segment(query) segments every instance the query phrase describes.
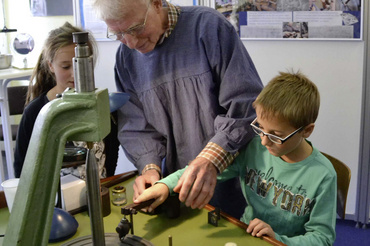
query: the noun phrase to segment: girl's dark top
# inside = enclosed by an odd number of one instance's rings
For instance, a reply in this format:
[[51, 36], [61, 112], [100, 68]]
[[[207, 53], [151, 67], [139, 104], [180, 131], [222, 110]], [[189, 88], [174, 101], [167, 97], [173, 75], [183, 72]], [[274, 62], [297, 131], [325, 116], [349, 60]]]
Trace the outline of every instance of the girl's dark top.
[[19, 179], [21, 172], [27, 151], [29, 143], [32, 133], [35, 122], [38, 115], [42, 107], [49, 102], [45, 92], [41, 95], [33, 100], [29, 105], [27, 105], [23, 113], [19, 126], [16, 142], [14, 157], [14, 169], [15, 177]]
[[[15, 177], [18, 178], [20, 177], [23, 165], [32, 133], [35, 122], [38, 115], [43, 106], [49, 102], [45, 92], [38, 97], [33, 100], [29, 105], [27, 105], [23, 113], [22, 118], [20, 122], [16, 141], [14, 161], [14, 169]], [[107, 177], [114, 175], [117, 163], [118, 156], [119, 142], [117, 138], [117, 126], [114, 122], [114, 120], [111, 120], [111, 131], [104, 140], [105, 145], [105, 149], [106, 159], [105, 165]], [[114, 112], [110, 115], [114, 118], [116, 118], [116, 112]]]

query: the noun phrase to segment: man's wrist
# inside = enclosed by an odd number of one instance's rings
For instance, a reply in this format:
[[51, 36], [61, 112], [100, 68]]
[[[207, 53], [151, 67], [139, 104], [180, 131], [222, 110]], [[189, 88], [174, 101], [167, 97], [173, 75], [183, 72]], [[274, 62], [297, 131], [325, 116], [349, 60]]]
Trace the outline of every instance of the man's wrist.
[[142, 171], [142, 175], [146, 173], [146, 172], [150, 170], [154, 170], [158, 172], [160, 179], [162, 178], [162, 172], [160, 167], [154, 164], [150, 164], [146, 165]]
[[207, 159], [214, 164], [214, 165], [218, 171], [218, 173], [222, 173], [234, 160], [238, 153], [234, 154], [234, 155], [228, 152], [222, 148], [222, 147], [215, 143], [211, 142], [210, 141], [197, 157], [202, 157]]

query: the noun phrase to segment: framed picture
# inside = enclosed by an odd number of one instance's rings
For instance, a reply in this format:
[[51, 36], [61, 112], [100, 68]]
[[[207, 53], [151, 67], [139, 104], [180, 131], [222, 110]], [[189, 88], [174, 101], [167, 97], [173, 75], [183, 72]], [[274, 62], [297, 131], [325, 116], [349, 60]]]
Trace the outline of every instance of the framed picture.
[[34, 16], [58, 16], [69, 15], [73, 15], [73, 6], [72, 4], [73, 0], [29, 0], [31, 14]]
[[89, 31], [94, 37], [98, 41], [112, 41], [106, 37], [107, 33], [107, 26], [104, 21], [100, 20], [93, 9], [92, 5], [94, 0], [73, 0], [73, 12], [75, 24], [80, 27], [84, 30]]
[[363, 17], [362, 0], [215, 0], [215, 8], [225, 16], [233, 25], [240, 35], [241, 39], [276, 39], [289, 40], [293, 39], [308, 40], [331, 40], [362, 40]]

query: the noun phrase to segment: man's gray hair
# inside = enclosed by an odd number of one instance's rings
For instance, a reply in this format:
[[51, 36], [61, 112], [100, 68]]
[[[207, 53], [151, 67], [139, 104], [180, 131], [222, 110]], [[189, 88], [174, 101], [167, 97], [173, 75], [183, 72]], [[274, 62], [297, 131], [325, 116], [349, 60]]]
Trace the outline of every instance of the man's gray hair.
[[150, 0], [112, 0], [106, 1], [108, 0], [95, 0], [93, 4], [93, 7], [97, 14], [100, 19], [105, 20], [118, 20], [124, 18], [127, 14], [128, 13], [132, 11], [131, 5], [133, 1], [137, 2], [141, 2], [144, 4], [148, 4]]

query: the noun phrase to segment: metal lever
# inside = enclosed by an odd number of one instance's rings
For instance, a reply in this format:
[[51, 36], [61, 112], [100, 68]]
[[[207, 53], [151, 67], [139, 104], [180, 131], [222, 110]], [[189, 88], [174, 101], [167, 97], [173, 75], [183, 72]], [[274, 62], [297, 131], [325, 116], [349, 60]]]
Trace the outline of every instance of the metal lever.
[[138, 204], [133, 203], [122, 208], [121, 209], [121, 214], [126, 215], [137, 214], [137, 211], [143, 208], [150, 206], [155, 200], [156, 199], [150, 199], [150, 200], [142, 202], [143, 203], [136, 203]]

